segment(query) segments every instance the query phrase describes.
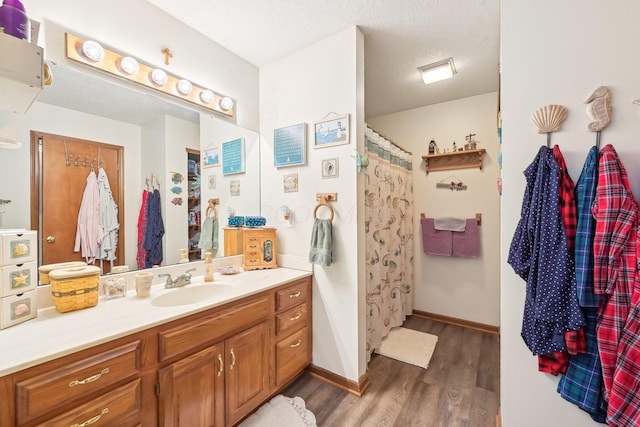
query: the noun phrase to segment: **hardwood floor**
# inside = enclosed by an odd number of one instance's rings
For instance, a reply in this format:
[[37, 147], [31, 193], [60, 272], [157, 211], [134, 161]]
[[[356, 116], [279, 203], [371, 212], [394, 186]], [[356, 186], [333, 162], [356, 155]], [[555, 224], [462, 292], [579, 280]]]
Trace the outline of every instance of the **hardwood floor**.
[[403, 327], [438, 335], [438, 342], [428, 368], [426, 369], [374, 354], [369, 365], [369, 377], [371, 384], [362, 397], [358, 397], [315, 378], [305, 374], [281, 393], [288, 397], [300, 396], [305, 400], [307, 408], [315, 414], [318, 427], [376, 426], [455, 427], [494, 427], [499, 405], [499, 341], [497, 335], [431, 320], [410, 316]]

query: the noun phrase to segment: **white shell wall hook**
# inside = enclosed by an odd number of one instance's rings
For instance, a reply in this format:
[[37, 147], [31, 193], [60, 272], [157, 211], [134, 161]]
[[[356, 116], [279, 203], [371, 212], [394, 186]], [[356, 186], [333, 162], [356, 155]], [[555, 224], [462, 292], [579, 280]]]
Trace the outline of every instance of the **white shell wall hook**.
[[539, 133], [549, 133], [558, 131], [568, 114], [568, 110], [564, 106], [552, 104], [542, 107], [535, 111], [532, 117], [532, 121], [537, 128]]
[[611, 104], [611, 95], [609, 89], [603, 85], [597, 88], [585, 102], [587, 104], [586, 113], [588, 117], [593, 121], [587, 125], [587, 129], [594, 132], [599, 132], [605, 129], [610, 124], [611, 120], [612, 107]]

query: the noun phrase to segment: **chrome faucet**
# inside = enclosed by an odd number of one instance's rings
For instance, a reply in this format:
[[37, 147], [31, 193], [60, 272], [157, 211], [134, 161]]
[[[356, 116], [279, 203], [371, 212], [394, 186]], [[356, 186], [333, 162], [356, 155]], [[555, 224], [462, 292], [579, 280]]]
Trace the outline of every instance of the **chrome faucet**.
[[187, 285], [191, 283], [191, 276], [192, 278], [191, 272], [197, 270], [194, 268], [186, 270], [186, 272], [180, 275], [173, 279], [170, 274], [159, 274], [158, 277], [167, 277], [165, 284], [165, 288], [170, 288], [181, 287]]

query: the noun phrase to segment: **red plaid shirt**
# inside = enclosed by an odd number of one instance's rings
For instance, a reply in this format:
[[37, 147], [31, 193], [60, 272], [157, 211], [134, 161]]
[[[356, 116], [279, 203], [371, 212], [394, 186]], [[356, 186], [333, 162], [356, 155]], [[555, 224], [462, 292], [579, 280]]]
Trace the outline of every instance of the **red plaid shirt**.
[[[577, 214], [575, 198], [575, 185], [571, 179], [567, 169], [565, 160], [558, 146], [553, 147], [554, 157], [560, 168], [559, 206], [561, 219], [564, 226], [568, 248], [573, 258], [577, 228]], [[569, 353], [574, 355], [586, 352], [586, 339], [583, 328], [576, 331], [569, 331], [565, 332], [565, 340], [567, 347], [567, 351], [559, 352], [543, 355], [539, 355], [539, 371], [551, 373], [555, 375], [566, 372], [569, 360]], [[575, 294], [577, 299], [577, 288]]]
[[[628, 398], [634, 398], [634, 404], [638, 404], [636, 396], [638, 389], [633, 389], [632, 396], [626, 395], [618, 389], [612, 392], [621, 396], [610, 396], [619, 349], [620, 337], [628, 317], [632, 301], [634, 286], [636, 279], [636, 250], [638, 219], [638, 206], [632, 194], [626, 171], [612, 145], [607, 145], [601, 151], [598, 182], [596, 196], [592, 210], [596, 223], [593, 248], [594, 252], [594, 292], [600, 296], [600, 304], [598, 308], [599, 320], [596, 330], [605, 388], [605, 400], [610, 400], [609, 414], [617, 409], [611, 407], [611, 403], [615, 403]], [[617, 377], [634, 376], [633, 370], [627, 373], [628, 365], [624, 363], [619, 366], [620, 372], [616, 373]], [[635, 371], [638, 367], [636, 358]]]

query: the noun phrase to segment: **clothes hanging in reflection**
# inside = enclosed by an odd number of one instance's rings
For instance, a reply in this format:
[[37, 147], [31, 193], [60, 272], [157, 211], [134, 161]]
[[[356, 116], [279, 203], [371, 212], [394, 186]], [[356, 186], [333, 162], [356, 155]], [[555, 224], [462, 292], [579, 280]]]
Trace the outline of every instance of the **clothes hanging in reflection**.
[[88, 264], [92, 264], [98, 256], [98, 248], [102, 241], [103, 234], [99, 219], [100, 199], [97, 177], [93, 169], [86, 178], [86, 184], [81, 203], [78, 216], [74, 252], [80, 252]]
[[118, 231], [119, 227], [118, 218], [118, 208], [114, 200], [107, 175], [105, 169], [99, 167], [97, 182], [98, 186], [100, 206], [99, 213], [99, 219], [103, 235], [102, 241], [99, 247], [99, 252], [97, 258], [112, 261], [116, 259], [116, 249], [118, 238]]
[[160, 193], [158, 189], [154, 189], [148, 196], [146, 229], [145, 233], [144, 248], [146, 252], [145, 267], [160, 266], [163, 260], [163, 251], [162, 238], [165, 232], [161, 210], [161, 204]]
[[146, 251], [144, 247], [146, 231], [148, 200], [149, 192], [145, 189], [142, 194], [142, 198], [141, 205], [138, 218], [138, 233], [137, 246], [136, 261], [138, 269], [144, 269], [146, 266]]

